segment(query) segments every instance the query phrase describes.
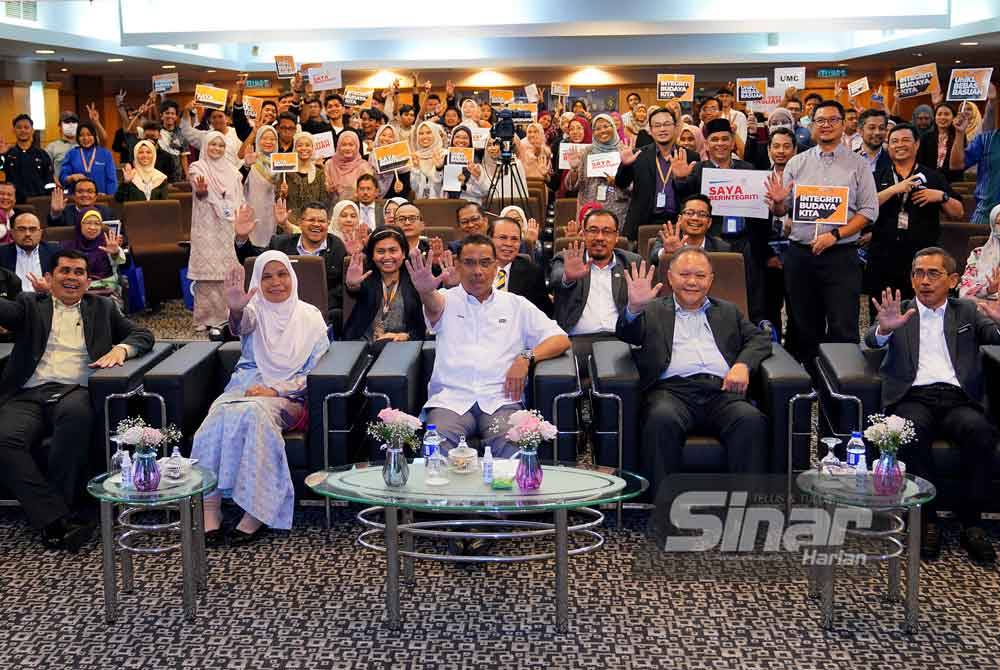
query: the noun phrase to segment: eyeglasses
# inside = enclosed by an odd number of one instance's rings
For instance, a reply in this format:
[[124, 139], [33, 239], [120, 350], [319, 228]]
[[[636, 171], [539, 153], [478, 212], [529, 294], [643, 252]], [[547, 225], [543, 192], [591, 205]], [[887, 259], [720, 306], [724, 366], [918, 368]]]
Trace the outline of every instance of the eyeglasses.
[[420, 221], [421, 219], [420, 215], [403, 216], [397, 215], [394, 218], [395, 222], [401, 223], [415, 223]]
[[698, 219], [707, 220], [711, 219], [711, 214], [703, 211], [686, 209], [680, 212], [683, 216], [690, 218]]
[[915, 279], [921, 280], [926, 277], [932, 281], [936, 281], [941, 279], [949, 274], [935, 269], [928, 270], [918, 269], [911, 270], [911, 276]]
[[823, 126], [834, 126], [843, 121], [843, 117], [834, 117], [814, 118], [813, 121], [816, 125]]
[[41, 227], [15, 227], [13, 230], [18, 233], [37, 233], [41, 231]]
[[593, 236], [614, 237], [618, 237], [618, 231], [615, 229], [604, 229], [589, 227], [584, 230], [585, 234]]
[[465, 226], [476, 223], [480, 222], [483, 218], [477, 214], [472, 217], [468, 218], [459, 219], [458, 223], [461, 226]]
[[96, 195], [97, 191], [94, 189], [76, 189], [73, 194], [80, 195]]
[[669, 128], [674, 127], [676, 123], [670, 122], [664, 123], [653, 123], [649, 125], [652, 130], [657, 130]]
[[468, 270], [474, 270], [477, 266], [483, 269], [489, 269], [495, 262], [495, 258], [484, 258], [479, 260], [473, 259], [460, 259], [460, 263]]

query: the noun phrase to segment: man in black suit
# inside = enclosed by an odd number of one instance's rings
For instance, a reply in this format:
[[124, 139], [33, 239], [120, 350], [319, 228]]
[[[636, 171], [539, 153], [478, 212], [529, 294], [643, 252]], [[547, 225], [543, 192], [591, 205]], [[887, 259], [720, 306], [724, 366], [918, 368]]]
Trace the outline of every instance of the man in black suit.
[[[918, 251], [911, 264], [911, 281], [917, 300], [901, 301], [901, 292], [884, 289], [881, 303], [873, 296], [878, 322], [865, 334], [865, 345], [874, 348], [888, 347], [879, 372], [882, 379], [882, 402], [886, 414], [902, 416], [914, 422], [916, 442], [902, 447], [900, 455], [910, 473], [936, 480], [931, 447], [936, 436], [948, 437], [960, 450], [964, 494], [957, 512], [962, 525], [961, 543], [973, 560], [995, 562], [996, 552], [979, 524], [983, 508], [989, 501], [993, 459], [1000, 433], [983, 412], [983, 374], [978, 360], [980, 344], [1000, 344], [1000, 305], [995, 301], [981, 301], [978, 306], [972, 301], [948, 297], [959, 281], [955, 259], [942, 248], [930, 247]], [[935, 558], [941, 549], [935, 511], [933, 505], [925, 507], [922, 553], [926, 558]]]
[[711, 201], [701, 193], [687, 196], [682, 202], [676, 226], [668, 222], [663, 225], [650, 251], [649, 263], [657, 266], [661, 260], [667, 260], [682, 247], [689, 246], [702, 248], [708, 252], [729, 252], [733, 248], [721, 238], [708, 233], [712, 218], [711, 213]]
[[34, 279], [41, 278], [52, 269], [52, 257], [61, 247], [56, 244], [42, 241], [43, 229], [37, 216], [29, 212], [16, 215], [12, 225], [13, 244], [0, 246], [0, 267], [13, 273], [20, 279], [22, 291], [35, 291]]
[[[16, 333], [15, 345], [0, 382], [0, 483], [15, 493], [33, 526], [42, 530], [44, 543], [49, 547], [76, 551], [89, 536], [90, 526], [76, 523], [72, 512], [86, 472], [93, 412], [87, 387], [89, 377], [95, 369], [119, 366], [128, 358], [144, 354], [153, 347], [153, 334], [124, 318], [110, 299], [86, 294], [90, 284], [86, 257], [74, 250], [61, 250], [55, 254], [53, 271], [45, 275], [46, 293], [23, 293], [14, 301], [0, 299], [0, 325]], [[40, 441], [49, 426], [53, 432], [46, 476], [38, 467], [31, 452]]]
[[766, 466], [767, 444], [767, 418], [744, 397], [753, 371], [771, 354], [770, 337], [747, 320], [732, 303], [708, 297], [714, 276], [708, 253], [698, 247], [683, 247], [668, 260], [668, 278], [673, 295], [657, 298], [661, 285], [652, 285], [656, 269], [643, 263], [625, 273], [629, 301], [617, 324], [616, 336], [627, 343], [638, 346], [637, 361], [645, 404], [642, 414], [642, 465], [658, 481], [680, 470], [682, 449], [688, 434], [698, 428], [718, 437], [726, 448], [730, 472], [763, 472]]
[[[281, 251], [289, 256], [304, 255], [320, 256], [324, 259], [327, 279], [328, 305], [327, 322], [339, 326], [343, 299], [343, 277], [346, 248], [340, 238], [328, 233], [329, 217], [324, 204], [319, 202], [309, 202], [302, 207], [299, 218], [300, 234], [273, 235], [267, 248], [256, 247], [247, 240], [255, 222], [250, 221], [249, 228], [237, 227], [235, 239], [237, 257], [241, 264], [249, 257], [258, 256], [268, 249]], [[278, 228], [282, 228], [288, 220], [288, 213], [283, 200], [279, 200], [275, 207], [275, 218]]]
[[678, 181], [687, 178], [700, 158], [697, 154], [674, 144], [680, 133], [679, 121], [672, 110], [664, 107], [650, 112], [648, 120], [654, 144], [635, 151], [628, 147], [621, 149], [622, 158], [615, 179], [616, 186], [623, 189], [632, 188], [632, 200], [622, 233], [631, 240], [637, 240], [638, 230], [641, 225], [661, 225], [668, 221], [675, 221], [679, 208]]
[[493, 288], [499, 291], [508, 291], [526, 298], [548, 316], [552, 317], [553, 306], [546, 287], [544, 270], [525, 256], [519, 254], [522, 238], [521, 226], [513, 219], [502, 217], [491, 222], [488, 227], [488, 236], [494, 241], [498, 269]]
[[585, 371], [587, 361], [595, 341], [614, 339], [615, 327], [628, 299], [624, 270], [641, 259], [637, 254], [616, 248], [620, 227], [616, 215], [609, 210], [597, 209], [588, 212], [583, 222], [583, 240], [570, 242], [569, 247], [554, 258], [551, 264], [550, 283], [555, 295], [554, 316], [560, 327], [569, 334], [581, 369]]
[[75, 226], [80, 215], [80, 211], [87, 207], [96, 207], [100, 213], [103, 221], [115, 220], [116, 216], [106, 206], [97, 204], [97, 187], [95, 182], [88, 178], [82, 178], [72, 184], [72, 191], [74, 198], [74, 204], [66, 204], [63, 190], [57, 187], [53, 189], [50, 204], [50, 210], [47, 221], [47, 226]]

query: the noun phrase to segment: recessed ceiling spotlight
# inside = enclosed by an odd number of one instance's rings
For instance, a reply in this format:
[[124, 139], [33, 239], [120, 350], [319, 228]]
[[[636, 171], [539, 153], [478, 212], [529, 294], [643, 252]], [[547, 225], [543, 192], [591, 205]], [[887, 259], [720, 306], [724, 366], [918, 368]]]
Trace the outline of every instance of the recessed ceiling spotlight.
[[108, 57], [107, 62], [112, 63], [114, 63], [123, 62], [124, 58], [109, 58]]
[[69, 70], [69, 68], [64, 67], [59, 69], [61, 70], [59, 71], [64, 72], [68, 72]]
[[960, 64], [962, 61], [957, 59], [953, 62], [956, 64]]
[[912, 56], [921, 57], [923, 56], [922, 52], [916, 52], [912, 54], [914, 55]]
[[175, 69], [176, 67], [176, 65], [168, 64], [166, 65], [162, 65], [161, 68], [164, 69]]
[[960, 42], [961, 47], [962, 46], [978, 46], [980, 42], [974, 41], [970, 41], [966, 42]]
[[39, 55], [50, 55], [55, 54], [55, 51], [51, 49], [37, 49], [36, 48], [35, 53]]
[[210, 69], [205, 71], [208, 73], [215, 73], [218, 71], [214, 69]]

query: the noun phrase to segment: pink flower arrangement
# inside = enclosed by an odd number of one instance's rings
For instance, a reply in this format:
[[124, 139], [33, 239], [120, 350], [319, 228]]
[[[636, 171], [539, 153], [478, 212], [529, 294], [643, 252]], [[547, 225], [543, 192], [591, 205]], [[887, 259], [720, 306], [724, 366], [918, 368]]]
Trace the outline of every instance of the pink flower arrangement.
[[537, 410], [519, 410], [511, 415], [507, 422], [508, 429], [505, 436], [509, 441], [522, 447], [527, 446], [536, 447], [544, 441], [549, 441], [555, 439], [558, 432], [556, 427], [544, 419]]
[[180, 441], [181, 433], [175, 426], [170, 425], [160, 429], [148, 426], [141, 417], [123, 419], [118, 423], [116, 440], [122, 444], [132, 445], [142, 449], [147, 449], [157, 447], [161, 445], [168, 447]]
[[415, 448], [419, 446], [415, 432], [422, 428], [423, 424], [418, 418], [396, 409], [388, 407], [377, 413], [378, 421], [368, 425], [368, 435], [381, 441], [386, 445], [407, 444]]

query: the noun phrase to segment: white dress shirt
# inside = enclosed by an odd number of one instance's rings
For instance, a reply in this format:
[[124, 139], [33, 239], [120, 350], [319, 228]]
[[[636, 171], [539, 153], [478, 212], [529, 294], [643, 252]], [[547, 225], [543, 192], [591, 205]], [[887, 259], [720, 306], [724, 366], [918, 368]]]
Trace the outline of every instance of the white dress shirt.
[[444, 311], [436, 324], [427, 323], [428, 328], [436, 334], [436, 358], [428, 389], [426, 408], [444, 408], [463, 415], [477, 403], [482, 411], [491, 414], [504, 405], [514, 402], [507, 398], [503, 390], [507, 371], [520, 353], [551, 337], [565, 334], [559, 326], [525, 298], [514, 293], [492, 291], [489, 297], [482, 303], [459, 286], [439, 291], [445, 298]]
[[34, 372], [24, 386], [28, 388], [51, 382], [87, 386], [89, 377], [93, 370], [88, 367], [91, 362], [85, 342], [80, 303], [68, 307], [58, 300], [53, 299], [52, 326], [43, 355]]
[[368, 227], [369, 232], [374, 231], [377, 222], [375, 206], [374, 204], [370, 204], [366, 205], [359, 202], [357, 204], [359, 211], [359, 220]]
[[590, 285], [586, 303], [579, 321], [571, 328], [570, 335], [591, 334], [601, 332], [614, 332], [619, 315], [617, 306], [614, 301], [612, 277], [616, 275], [621, 276], [621, 271], [616, 265], [616, 258], [612, 254], [611, 261], [603, 268], [599, 268], [595, 263], [590, 263]]
[[26, 252], [19, 246], [16, 247], [16, 264], [15, 273], [21, 279], [22, 285], [22, 291], [29, 292], [35, 292], [31, 282], [28, 278], [28, 272], [33, 273], [37, 278], [43, 275], [40, 263], [40, 255], [38, 246], [36, 246], [32, 252]]
[[[918, 368], [912, 386], [923, 386], [939, 383], [945, 383], [960, 387], [949, 352], [944, 331], [944, 320], [947, 307], [947, 301], [936, 309], [925, 307], [918, 298], [916, 301], [919, 321], [919, 345]], [[893, 334], [881, 335], [876, 328], [875, 337], [878, 345], [883, 346]]]
[[300, 234], [296, 247], [299, 255], [306, 256], [320, 256], [327, 248], [327, 239], [324, 238], [319, 247], [313, 251], [309, 251], [303, 246], [302, 239], [302, 235]]

